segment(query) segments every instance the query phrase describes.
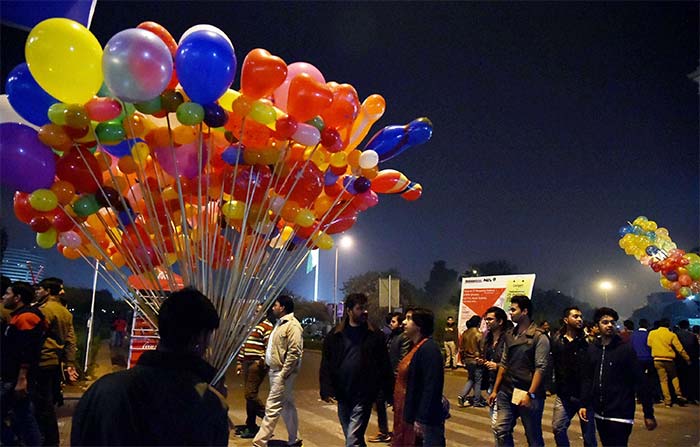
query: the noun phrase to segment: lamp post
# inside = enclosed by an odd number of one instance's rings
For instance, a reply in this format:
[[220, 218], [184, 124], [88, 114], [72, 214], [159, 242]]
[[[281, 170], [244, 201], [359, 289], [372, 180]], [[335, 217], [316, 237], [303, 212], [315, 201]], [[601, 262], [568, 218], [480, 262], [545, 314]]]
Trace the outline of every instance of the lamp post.
[[353, 240], [348, 236], [343, 236], [339, 241], [336, 246], [335, 255], [335, 263], [334, 284], [333, 299], [334, 305], [333, 324], [335, 325], [337, 322], [337, 308], [338, 302], [337, 298], [338, 286], [338, 275], [339, 253], [340, 248], [350, 248], [353, 244]]
[[614, 287], [613, 283], [612, 282], [607, 280], [602, 280], [598, 285], [599, 288], [603, 291], [605, 302], [605, 306], [609, 308], [609, 302], [608, 297], [609, 291], [613, 289]]

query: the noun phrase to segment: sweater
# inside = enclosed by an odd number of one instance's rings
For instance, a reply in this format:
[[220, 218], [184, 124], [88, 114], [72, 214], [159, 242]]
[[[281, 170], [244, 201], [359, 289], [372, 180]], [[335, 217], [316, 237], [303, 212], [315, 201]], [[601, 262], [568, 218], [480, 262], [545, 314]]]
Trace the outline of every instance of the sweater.
[[686, 362], [689, 362], [689, 356], [685, 351], [677, 335], [669, 330], [668, 328], [662, 326], [657, 329], [650, 332], [647, 341], [648, 346], [651, 348], [651, 353], [654, 360], [661, 361], [671, 361], [675, 359], [677, 351]]

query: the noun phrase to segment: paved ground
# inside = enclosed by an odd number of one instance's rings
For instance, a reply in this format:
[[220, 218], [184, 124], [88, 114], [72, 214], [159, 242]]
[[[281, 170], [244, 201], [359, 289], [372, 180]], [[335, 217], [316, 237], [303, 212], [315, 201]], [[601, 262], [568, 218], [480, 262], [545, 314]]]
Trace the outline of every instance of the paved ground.
[[[318, 394], [318, 366], [320, 362], [320, 353], [308, 350], [304, 355], [302, 371], [298, 380], [295, 393], [300, 421], [300, 433], [306, 447], [343, 446], [343, 438], [335, 407], [320, 401]], [[644, 431], [640, 408], [637, 412], [637, 418], [630, 442], [630, 446], [653, 447], [687, 447], [700, 445], [700, 407], [696, 406], [666, 408], [656, 405], [655, 410], [659, 428], [652, 432]], [[457, 408], [455, 396], [464, 383], [466, 373], [462, 370], [446, 371], [445, 394], [453, 405], [452, 416], [446, 423], [447, 446], [493, 446], [493, 441], [487, 409]], [[235, 424], [242, 424], [245, 418], [243, 394], [243, 386], [239, 376], [230, 373], [227, 382], [229, 390], [230, 415]], [[74, 389], [67, 393], [67, 404], [59, 410], [62, 445], [69, 445], [70, 417], [81, 390]], [[551, 427], [553, 398], [546, 401], [543, 422], [546, 445], [554, 445]], [[579, 429], [576, 421], [569, 432], [573, 446], [582, 446]], [[521, 446], [527, 445], [520, 423], [515, 430], [515, 444]], [[238, 438], [232, 433], [229, 446], [251, 446], [250, 440]], [[276, 431], [276, 439], [287, 439], [284, 424], [280, 421]], [[367, 434], [372, 435], [377, 432], [376, 418], [373, 414]], [[99, 356], [102, 363], [108, 357], [103, 350]], [[265, 397], [268, 388], [265, 382], [261, 393]], [[102, 366], [101, 372], [108, 371], [108, 367]], [[393, 420], [393, 415], [389, 409], [389, 420]], [[104, 344], [103, 349], [108, 350], [109, 346]]]

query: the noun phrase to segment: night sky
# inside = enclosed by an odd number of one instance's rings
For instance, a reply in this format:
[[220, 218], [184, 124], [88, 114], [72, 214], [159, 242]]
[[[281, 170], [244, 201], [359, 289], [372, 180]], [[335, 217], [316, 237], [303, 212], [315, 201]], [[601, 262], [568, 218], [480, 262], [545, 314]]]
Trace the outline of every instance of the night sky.
[[[377, 92], [387, 101], [387, 111], [370, 133], [426, 115], [434, 124], [433, 140], [381, 165], [398, 170], [424, 186], [424, 196], [416, 203], [383, 194], [378, 206], [361, 214], [349, 233], [356, 245], [340, 254], [340, 280], [371, 270], [395, 269], [418, 287], [423, 285], [435, 260], [445, 260], [448, 267], [462, 272], [472, 263], [503, 258], [518, 266], [520, 273], [537, 273], [536, 287], [557, 289], [597, 305], [604, 299], [595, 286], [602, 278], [611, 280], [618, 286], [610, 294], [610, 303], [625, 315], [645, 304], [645, 295], [662, 290], [657, 275], [618, 248], [618, 228], [641, 214], [666, 227], [679, 247], [689, 249], [700, 245], [700, 172], [698, 84], [687, 77], [699, 66], [698, 3], [399, 3], [98, 2], [91, 29], [103, 46], [117, 32], [149, 19], [164, 25], [176, 39], [190, 26], [209, 23], [223, 29], [233, 41], [240, 66], [248, 51], [261, 46], [288, 62], [307, 61], [319, 68], [327, 79], [353, 84], [362, 99]], [[68, 285], [91, 285], [92, 272], [79, 261], [67, 261], [50, 249], [47, 274], [66, 277]], [[10, 229], [10, 247], [32, 246], [34, 234], [12, 216], [11, 191], [2, 190], [2, 223]], [[25, 33], [3, 29], [2, 77], [23, 59]], [[334, 251], [321, 254], [320, 298], [332, 298]], [[311, 298], [313, 277], [300, 272], [289, 285], [294, 292]]]

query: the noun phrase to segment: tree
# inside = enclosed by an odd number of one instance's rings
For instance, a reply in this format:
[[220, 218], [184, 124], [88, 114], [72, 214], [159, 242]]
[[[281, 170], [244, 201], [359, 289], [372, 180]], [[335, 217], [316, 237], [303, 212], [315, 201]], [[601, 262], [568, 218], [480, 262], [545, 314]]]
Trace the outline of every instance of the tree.
[[459, 302], [460, 283], [457, 270], [446, 268], [446, 262], [442, 260], [434, 261], [429, 278], [424, 287], [426, 298], [430, 301], [424, 304], [434, 311], [448, 304], [455, 304]]
[[380, 278], [386, 278], [390, 275], [394, 278], [400, 279], [400, 304], [402, 308], [413, 305], [420, 305], [424, 303], [423, 292], [408, 281], [401, 278], [400, 274], [396, 269], [383, 272], [371, 271], [351, 278], [343, 283], [342, 292], [346, 295], [353, 293], [363, 293], [367, 295], [369, 300], [368, 305], [369, 318], [371, 323], [377, 327], [383, 326], [385, 317], [389, 309], [385, 307], [380, 309], [379, 304], [379, 295], [378, 282]]
[[578, 307], [585, 316], [592, 317], [592, 310], [589, 304], [555, 290], [551, 289], [546, 291], [535, 287], [532, 294], [532, 301], [534, 312], [534, 320], [538, 323], [547, 319], [553, 331], [560, 327], [563, 311], [568, 307]]

